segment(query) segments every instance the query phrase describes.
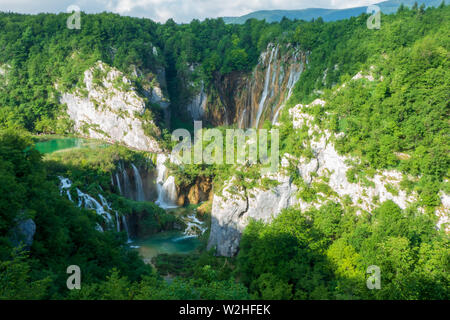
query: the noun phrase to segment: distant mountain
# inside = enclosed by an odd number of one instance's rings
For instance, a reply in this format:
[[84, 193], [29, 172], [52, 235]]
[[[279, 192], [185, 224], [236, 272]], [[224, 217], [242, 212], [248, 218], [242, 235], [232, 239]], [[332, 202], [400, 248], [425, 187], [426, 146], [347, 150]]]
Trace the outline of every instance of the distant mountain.
[[[254, 18], [260, 20], [264, 19], [268, 22], [280, 22], [284, 16], [292, 20], [296, 19], [309, 21], [314, 18], [322, 17], [324, 21], [334, 21], [348, 18], [359, 15], [366, 12], [367, 6], [359, 7], [344, 9], [335, 9], [313, 8], [298, 10], [264, 10], [258, 11], [239, 17], [225, 17], [223, 18], [226, 23], [242, 24], [249, 19]], [[442, 0], [389, 0], [383, 2], [377, 3], [383, 13], [388, 14], [396, 12], [398, 8], [402, 3], [406, 6], [412, 7], [416, 1], [420, 7], [423, 2], [427, 7], [431, 6], [438, 7], [442, 2]]]

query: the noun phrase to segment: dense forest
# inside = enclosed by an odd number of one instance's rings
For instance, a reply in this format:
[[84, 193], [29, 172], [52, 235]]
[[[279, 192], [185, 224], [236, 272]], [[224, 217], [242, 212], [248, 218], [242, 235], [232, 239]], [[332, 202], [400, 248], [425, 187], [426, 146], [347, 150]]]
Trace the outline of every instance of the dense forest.
[[[222, 19], [208, 19], [180, 25], [169, 19], [165, 24], [108, 13], [81, 15], [83, 26], [79, 31], [66, 28], [67, 14], [22, 15], [13, 13], [0, 13], [0, 198], [0, 299], [449, 299], [450, 240], [444, 229], [437, 230], [434, 209], [440, 205], [439, 191], [450, 193], [449, 177], [450, 25], [450, 6], [443, 4], [439, 8], [401, 7], [395, 15], [382, 15], [382, 30], [371, 30], [366, 27], [367, 14], [336, 22], [284, 20], [272, 23], [251, 19], [241, 25], [225, 24]], [[309, 54], [309, 62], [280, 117], [280, 153], [311, 157], [311, 150], [302, 143], [308, 128], [294, 129], [288, 111], [299, 103], [308, 104], [318, 97], [328, 101], [324, 108], [314, 107], [308, 110], [317, 126], [344, 135], [334, 140], [338, 152], [358, 157], [347, 176], [348, 180], [363, 183], [378, 170], [395, 169], [406, 175], [401, 187], [420, 196], [416, 205], [403, 210], [392, 201], [379, 203], [373, 212], [357, 215], [354, 205], [330, 202], [320, 208], [303, 211], [295, 207], [286, 209], [270, 223], [252, 221], [244, 231], [238, 255], [232, 258], [218, 257], [206, 249], [206, 236], [199, 250], [189, 255], [158, 255], [150, 266], [128, 247], [126, 234], [114, 230], [96, 231], [99, 217], [90, 210], [80, 208], [60, 195], [58, 175], [65, 174], [87, 190], [102, 190], [118, 211], [129, 213], [143, 211], [160, 231], [168, 227], [175, 218], [151, 202], [139, 203], [121, 197], [110, 185], [110, 177], [120, 161], [139, 163], [146, 155], [114, 144], [101, 152], [78, 151], [68, 156], [45, 158], [34, 147], [38, 134], [74, 134], [71, 122], [59, 101], [60, 89], [73, 90], [81, 84], [83, 72], [99, 60], [124, 72], [138, 89], [151, 80], [133, 76], [134, 67], [156, 75], [159, 68], [165, 68], [171, 113], [176, 116], [182, 103], [191, 94], [182, 83], [201, 79], [212, 91], [216, 80], [229, 73], [249, 73], [257, 64], [261, 53], [272, 42], [294, 44]], [[182, 167], [170, 166], [179, 184], [189, 184], [197, 177], [213, 177], [216, 191], [233, 175], [246, 189], [254, 186], [259, 175], [258, 167], [247, 168], [224, 165], [191, 165]], [[35, 221], [37, 230], [31, 248], [18, 247], [13, 235], [17, 221], [31, 218]], [[66, 285], [67, 265], [79, 265], [83, 271], [82, 290], [68, 291]], [[381, 290], [367, 290], [367, 267], [377, 264], [384, 271]], [[162, 121], [162, 110], [147, 101], [147, 107], [163, 132], [173, 129]], [[352, 77], [360, 71], [373, 74], [379, 81], [351, 82]], [[300, 196], [313, 199], [321, 186], [305, 186]], [[170, 143], [163, 134], [160, 142], [169, 149]], [[163, 278], [166, 274], [176, 276], [170, 283]], [[292, 179], [302, 185], [297, 173], [292, 173]], [[190, 66], [197, 66], [193, 75]]]

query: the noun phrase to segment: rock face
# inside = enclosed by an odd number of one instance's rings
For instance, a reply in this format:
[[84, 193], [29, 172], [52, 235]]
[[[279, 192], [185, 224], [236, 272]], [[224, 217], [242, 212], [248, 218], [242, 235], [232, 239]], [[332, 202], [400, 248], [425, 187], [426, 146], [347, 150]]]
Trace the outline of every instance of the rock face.
[[268, 190], [254, 189], [250, 191], [237, 190], [239, 195], [232, 194], [229, 190], [234, 188], [231, 184], [224, 190], [221, 196], [214, 194], [212, 209], [212, 214], [211, 231], [208, 246], [208, 250], [216, 246], [217, 254], [224, 256], [232, 256], [236, 254], [238, 250], [242, 232], [247, 225], [250, 219], [255, 219], [267, 222], [271, 221], [282, 210], [296, 203], [294, 195], [297, 190], [296, 186], [292, 184], [289, 177], [279, 175], [277, 178], [279, 185], [272, 189]]
[[[146, 107], [144, 100], [131, 85], [131, 81], [119, 71], [99, 61], [95, 66], [84, 72], [84, 80], [85, 88], [79, 89], [72, 93], [62, 93], [60, 102], [67, 105], [67, 113], [74, 122], [74, 128], [76, 132], [89, 137], [114, 142], [118, 142], [139, 150], [157, 152], [161, 151], [155, 139], [149, 136], [148, 132], [144, 132], [144, 128], [158, 129], [152, 120], [147, 120], [143, 117]], [[163, 98], [160, 88], [155, 87], [148, 93], [152, 102], [161, 102]]]
[[[297, 159], [288, 154], [284, 155], [281, 162], [281, 168], [289, 166], [289, 161], [296, 163], [296, 168], [305, 183], [309, 186], [326, 181], [331, 191], [328, 195], [318, 192], [315, 200], [308, 202], [302, 200], [297, 195], [299, 190], [281, 170], [276, 176], [271, 178], [278, 181], [279, 185], [267, 191], [257, 188], [250, 190], [240, 190], [233, 186], [233, 179], [230, 180], [222, 195], [214, 195], [212, 210], [212, 219], [211, 230], [208, 248], [216, 248], [217, 254], [225, 256], [232, 256], [237, 253], [242, 232], [251, 219], [261, 220], [268, 223], [285, 208], [295, 205], [302, 210], [307, 210], [313, 207], [318, 208], [329, 200], [342, 203], [346, 197], [361, 211], [372, 211], [378, 204], [388, 200], [393, 200], [402, 210], [418, 200], [415, 193], [408, 195], [400, 187], [400, 183], [403, 177], [401, 172], [391, 170], [379, 172], [372, 177], [368, 179], [368, 183], [352, 183], [347, 180], [347, 172], [350, 167], [347, 163], [351, 160], [356, 160], [338, 154], [331, 140], [333, 134], [325, 130], [320, 130], [313, 122], [313, 118], [306, 110], [312, 105], [324, 105], [325, 101], [318, 99], [310, 105], [298, 105], [288, 111], [292, 119], [294, 128], [299, 128], [306, 125], [309, 131], [310, 140], [303, 143], [310, 147], [314, 156], [310, 159], [303, 158]], [[450, 202], [448, 196], [441, 192], [442, 207], [438, 208], [436, 214], [441, 218], [438, 227], [449, 222]]]
[[191, 82], [189, 86], [194, 93], [188, 104], [183, 107], [194, 120], [205, 120], [214, 125], [223, 125], [236, 124], [241, 128], [260, 126], [266, 120], [272, 120], [277, 118], [279, 111], [290, 96], [293, 88], [304, 70], [307, 63], [307, 54], [289, 44], [284, 46], [269, 44], [266, 50], [261, 54], [258, 64], [251, 73], [233, 72], [226, 75], [218, 76], [213, 80], [212, 88], [207, 93], [202, 82], [196, 89]]
[[206, 111], [207, 98], [207, 94], [204, 90], [204, 86], [203, 81], [201, 84], [200, 91], [195, 95], [194, 96], [187, 105], [186, 108], [193, 120], [200, 120], [203, 118]]
[[36, 230], [36, 226], [35, 222], [31, 219], [26, 219], [28, 220], [23, 220], [19, 221], [17, 225], [13, 229], [11, 232], [12, 235], [11, 238], [12, 243], [16, 246], [23, 244], [26, 248], [30, 248], [33, 242], [34, 237]]

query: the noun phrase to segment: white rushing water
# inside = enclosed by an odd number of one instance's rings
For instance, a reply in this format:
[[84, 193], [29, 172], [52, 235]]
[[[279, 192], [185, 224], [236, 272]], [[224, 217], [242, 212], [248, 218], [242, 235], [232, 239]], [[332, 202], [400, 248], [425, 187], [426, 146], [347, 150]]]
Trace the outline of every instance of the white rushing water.
[[117, 183], [118, 189], [119, 189], [119, 193], [122, 195], [123, 194], [120, 181], [118, 173], [115, 174], [115, 175]]
[[183, 236], [174, 239], [173, 241], [176, 242], [191, 238], [195, 238], [204, 233], [207, 229], [204, 222], [200, 221], [196, 216], [194, 212], [186, 217], [182, 218], [186, 224], [186, 228]]
[[61, 196], [64, 191], [65, 191], [67, 195], [69, 200], [73, 202], [70, 192], [70, 189], [72, 185], [72, 182], [68, 179], [60, 176], [57, 178], [59, 178], [61, 182], [60, 191]]
[[[112, 218], [109, 212], [94, 198], [88, 194], [84, 193], [77, 188], [78, 200], [78, 206], [81, 207], [83, 206], [84, 208], [91, 209], [95, 210], [97, 214], [105, 218], [108, 223], [112, 223]], [[99, 196], [101, 197], [101, 201], [106, 201], [100, 194]], [[107, 207], [106, 209], [111, 209]]]
[[185, 230], [185, 235], [197, 235], [197, 233], [196, 229], [200, 230], [201, 235], [202, 234], [206, 231], [206, 227], [204, 223], [197, 218], [195, 214], [192, 214], [188, 216], [186, 222], [187, 223], [187, 227]]
[[[100, 202], [90, 195], [81, 191], [80, 189], [76, 188], [78, 199], [77, 205], [84, 208], [93, 210], [104, 219], [105, 219], [106, 225], [112, 228], [115, 224], [117, 232], [120, 232], [120, 227], [119, 216], [118, 212], [112, 209], [110, 204], [105, 197], [100, 194], [97, 195], [100, 200]], [[61, 195], [65, 193], [70, 201], [73, 202], [75, 201], [71, 198], [70, 189], [73, 185], [72, 181], [66, 178], [62, 177], [58, 177], [61, 182], [60, 187], [60, 191]], [[103, 228], [98, 224], [95, 228], [99, 231], [104, 232]], [[115, 222], [112, 217], [112, 213], [116, 214], [115, 215]], [[126, 224], [123, 226], [127, 228]]]
[[128, 242], [129, 243], [131, 243], [132, 242], [130, 238], [130, 235], [128, 226], [126, 218], [123, 214], [122, 217], [122, 222], [125, 230], [127, 234]]
[[288, 93], [283, 103], [278, 109], [275, 114], [272, 121], [272, 125], [275, 125], [278, 121], [279, 115], [281, 111], [285, 106], [286, 103], [292, 95], [293, 89], [295, 85], [299, 80], [302, 73], [303, 73], [304, 67], [303, 63], [301, 63], [298, 68], [298, 70], [296, 70], [295, 66], [291, 69], [287, 85]]
[[116, 225], [116, 231], [119, 232], [120, 232], [120, 227], [119, 216], [117, 211], [115, 211]]
[[177, 191], [175, 183], [175, 179], [172, 175], [167, 177], [167, 168], [164, 164], [168, 158], [165, 154], [158, 154], [157, 159], [157, 176], [156, 183], [158, 198], [155, 203], [160, 207], [164, 209], [175, 208], [177, 207], [176, 203], [177, 199]]
[[122, 171], [123, 181], [123, 195], [128, 198], [130, 189], [130, 184], [127, 172], [125, 168], [124, 167]]
[[135, 178], [136, 190], [136, 200], [139, 201], [145, 201], [145, 195], [143, 187], [143, 184], [139, 171], [133, 163], [130, 165], [132, 166]]
[[255, 127], [258, 128], [260, 118], [264, 109], [264, 107], [268, 94], [270, 80], [271, 68], [272, 63], [274, 55], [278, 52], [278, 44], [277, 47], [272, 48], [268, 66], [265, 77], [265, 81], [264, 88], [260, 102], [258, 108], [257, 116], [255, 122]]

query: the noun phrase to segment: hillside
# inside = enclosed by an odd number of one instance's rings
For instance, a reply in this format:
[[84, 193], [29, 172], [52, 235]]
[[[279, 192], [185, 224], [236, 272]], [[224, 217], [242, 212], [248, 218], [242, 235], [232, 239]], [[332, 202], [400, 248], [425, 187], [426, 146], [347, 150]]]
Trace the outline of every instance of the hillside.
[[[437, 8], [401, 7], [393, 14], [383, 15], [380, 30], [367, 29], [368, 14], [336, 21], [283, 21], [270, 23], [253, 19], [243, 24], [227, 24], [220, 18], [179, 25], [169, 19], [165, 24], [108, 13], [82, 15], [82, 29], [74, 30], [66, 28], [67, 14], [24, 15], [0, 12], [0, 289], [0, 299], [218, 299], [325, 299], [436, 300], [449, 298], [450, 136], [450, 60], [450, 6], [441, 3]], [[279, 141], [271, 135], [267, 152], [280, 151], [277, 171], [262, 173], [265, 161], [183, 163], [171, 153], [177, 141], [171, 140], [171, 131], [182, 128], [192, 133], [194, 119], [224, 135], [227, 129], [267, 129], [279, 131]], [[83, 289], [68, 291], [66, 266], [77, 265], [83, 270]], [[366, 283], [368, 267], [377, 265], [382, 271], [382, 288], [370, 291]], [[262, 138], [256, 134], [243, 139], [249, 148], [232, 145], [246, 156]], [[211, 140], [205, 138], [194, 142], [211, 151]], [[168, 244], [171, 250], [156, 250]]]
[[[367, 12], [367, 6], [344, 9], [333, 9], [311, 8], [299, 10], [265, 10], [253, 12], [243, 16], [237, 17], [222, 17], [226, 23], [241, 24], [245, 23], [249, 19], [265, 20], [269, 23], [274, 22], [280, 22], [285, 17], [292, 20], [302, 20], [309, 21], [321, 17], [325, 21], [333, 21], [351, 18]], [[388, 1], [382, 1], [376, 4], [384, 14], [388, 14], [395, 13], [401, 4], [410, 7], [412, 7], [416, 1], [419, 6], [423, 4], [427, 7], [431, 6], [435, 7], [439, 6], [442, 1], [438, 0], [424, 0], [420, 1], [412, 0], [390, 0]]]

